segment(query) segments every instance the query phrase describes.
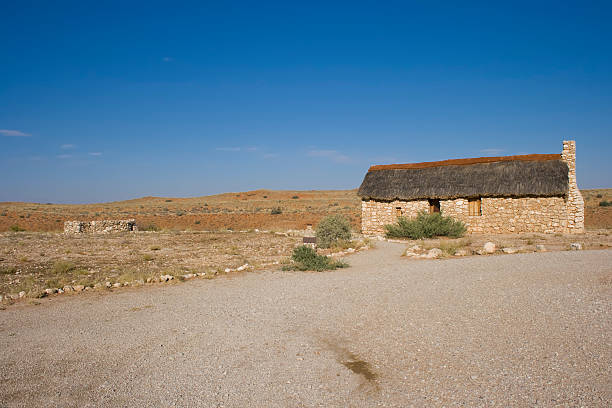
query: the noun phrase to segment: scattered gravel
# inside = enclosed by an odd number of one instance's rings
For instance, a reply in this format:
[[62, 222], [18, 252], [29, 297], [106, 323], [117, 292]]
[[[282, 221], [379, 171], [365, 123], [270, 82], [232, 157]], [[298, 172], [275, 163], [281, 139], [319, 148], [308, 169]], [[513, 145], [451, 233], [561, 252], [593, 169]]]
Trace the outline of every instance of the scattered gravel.
[[612, 261], [611, 250], [518, 254], [514, 255], [414, 261], [400, 256], [406, 246], [379, 241], [377, 249], [350, 256], [351, 268], [322, 273], [266, 272], [212, 280], [194, 279], [179, 285], [161, 285], [102, 294], [92, 290], [79, 296], [53, 297], [36, 301], [39, 305], [16, 304], [0, 312], [0, 406], [102, 406], [303, 407], [508, 406], [610, 406], [612, 385]]

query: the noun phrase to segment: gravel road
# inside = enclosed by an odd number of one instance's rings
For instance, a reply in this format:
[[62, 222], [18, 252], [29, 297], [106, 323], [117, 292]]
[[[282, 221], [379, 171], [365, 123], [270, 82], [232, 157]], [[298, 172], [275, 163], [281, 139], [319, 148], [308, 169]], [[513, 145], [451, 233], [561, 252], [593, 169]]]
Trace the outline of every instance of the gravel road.
[[14, 305], [0, 312], [0, 406], [66, 406], [143, 407], [160, 406], [247, 407], [568, 406], [610, 406], [612, 394], [612, 250], [505, 255], [442, 260], [411, 260], [399, 258], [404, 245], [380, 242], [376, 249], [350, 257], [351, 268], [325, 273], [265, 272], [211, 280], [197, 280], [175, 285], [120, 290], [110, 294], [86, 294], [43, 300], [40, 305]]

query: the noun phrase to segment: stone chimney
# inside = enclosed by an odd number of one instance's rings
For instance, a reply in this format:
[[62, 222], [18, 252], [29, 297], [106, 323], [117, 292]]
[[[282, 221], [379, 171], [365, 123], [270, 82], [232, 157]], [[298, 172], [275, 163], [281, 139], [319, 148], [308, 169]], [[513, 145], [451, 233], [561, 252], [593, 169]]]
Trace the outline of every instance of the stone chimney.
[[571, 141], [563, 141], [563, 149], [561, 155], [561, 159], [567, 163], [569, 171], [568, 176], [569, 188], [566, 202], [568, 217], [567, 228], [569, 233], [584, 233], [584, 200], [577, 186], [576, 171], [576, 143], [572, 139]]

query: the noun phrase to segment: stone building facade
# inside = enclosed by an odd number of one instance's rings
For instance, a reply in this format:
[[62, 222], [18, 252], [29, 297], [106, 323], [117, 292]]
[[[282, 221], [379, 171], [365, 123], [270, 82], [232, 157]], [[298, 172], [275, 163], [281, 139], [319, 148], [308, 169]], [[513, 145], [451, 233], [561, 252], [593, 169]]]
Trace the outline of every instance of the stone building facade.
[[[470, 233], [519, 233], [530, 232], [553, 233], [584, 233], [584, 201], [577, 186], [575, 164], [576, 150], [575, 141], [564, 141], [562, 155], [539, 155], [453, 160], [412, 165], [393, 165], [370, 171], [393, 171], [391, 175], [374, 175], [374, 180], [365, 179], [359, 192], [362, 197], [362, 232], [367, 235], [384, 235], [384, 225], [395, 223], [399, 216], [414, 217], [420, 211], [440, 211], [445, 215], [463, 221]], [[479, 177], [460, 186], [454, 192], [452, 186], [441, 187], [439, 195], [436, 186], [446, 185], [440, 178], [446, 171], [454, 175], [464, 173], [469, 181], [470, 166], [486, 166], [476, 172]], [[378, 180], [382, 184], [401, 182], [398, 178], [413, 177], [404, 189], [386, 185], [380, 190], [373, 184]], [[412, 185], [417, 185], [416, 190], [430, 189], [431, 197], [410, 197]], [[435, 170], [437, 162], [448, 168], [442, 172]], [[489, 192], [486, 183], [497, 186], [497, 191]], [[488, 173], [494, 173], [495, 180], [485, 180]], [[479, 179], [486, 185], [479, 192]], [[515, 172], [518, 180], [507, 180]], [[422, 173], [415, 175], [407, 172], [418, 170]], [[496, 163], [506, 162], [503, 169]], [[503, 195], [505, 183], [508, 193]], [[419, 177], [428, 178], [422, 183]], [[458, 197], [464, 191], [466, 196]], [[393, 195], [401, 196], [389, 199]]]

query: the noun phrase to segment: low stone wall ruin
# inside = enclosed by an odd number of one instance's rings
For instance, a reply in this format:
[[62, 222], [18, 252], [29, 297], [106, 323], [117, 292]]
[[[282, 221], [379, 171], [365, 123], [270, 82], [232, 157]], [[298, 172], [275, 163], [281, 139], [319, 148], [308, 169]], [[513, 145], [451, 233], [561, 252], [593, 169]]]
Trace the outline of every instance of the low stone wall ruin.
[[99, 234], [108, 233], [125, 232], [136, 231], [137, 229], [136, 224], [134, 219], [130, 219], [126, 220], [101, 220], [85, 222], [83, 221], [66, 221], [64, 224], [64, 233], [68, 234], [95, 233]]

